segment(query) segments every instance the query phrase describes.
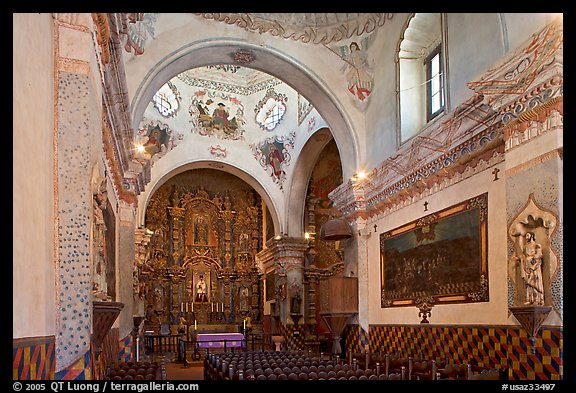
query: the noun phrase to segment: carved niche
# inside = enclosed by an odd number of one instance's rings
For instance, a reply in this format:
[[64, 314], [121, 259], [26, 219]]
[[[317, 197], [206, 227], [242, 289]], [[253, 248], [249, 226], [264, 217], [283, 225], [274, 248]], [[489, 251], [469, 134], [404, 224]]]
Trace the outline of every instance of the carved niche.
[[538, 206], [534, 200], [533, 194], [530, 194], [529, 199], [525, 207], [513, 220], [508, 231], [509, 239], [513, 245], [513, 250], [508, 262], [508, 273], [514, 291], [512, 302], [516, 305], [552, 305], [551, 282], [559, 267], [557, 257], [550, 247], [552, 236], [557, 226], [557, 217], [552, 213]]

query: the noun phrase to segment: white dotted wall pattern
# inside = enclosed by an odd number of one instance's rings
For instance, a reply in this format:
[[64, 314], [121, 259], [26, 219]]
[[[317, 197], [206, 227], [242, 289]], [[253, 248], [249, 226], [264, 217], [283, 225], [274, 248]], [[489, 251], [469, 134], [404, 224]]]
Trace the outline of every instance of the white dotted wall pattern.
[[59, 244], [58, 285], [59, 296], [58, 321], [60, 327], [56, 340], [56, 354], [57, 370], [67, 367], [87, 352], [90, 348], [91, 321], [90, 290], [91, 277], [90, 258], [90, 235], [92, 208], [92, 199], [91, 190], [85, 179], [90, 179], [91, 169], [91, 153], [90, 148], [92, 124], [99, 124], [92, 115], [89, 103], [90, 90], [88, 77], [81, 75], [62, 72], [59, 76], [58, 119], [58, 182], [59, 186], [58, 205], [59, 226], [58, 230]]

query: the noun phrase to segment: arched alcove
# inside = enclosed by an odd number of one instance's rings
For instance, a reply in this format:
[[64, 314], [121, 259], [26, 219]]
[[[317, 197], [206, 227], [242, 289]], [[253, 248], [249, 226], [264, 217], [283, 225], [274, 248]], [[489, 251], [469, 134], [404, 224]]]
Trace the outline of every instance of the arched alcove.
[[351, 176], [359, 161], [357, 136], [352, 123], [328, 86], [313, 71], [308, 69], [294, 58], [268, 47], [251, 44], [244, 41], [216, 40], [203, 40], [192, 42], [182, 47], [176, 49], [168, 55], [158, 60], [149, 70], [139, 85], [131, 101], [132, 124], [136, 129], [142, 117], [146, 108], [156, 91], [171, 78], [188, 69], [207, 65], [226, 64], [234, 64], [235, 54], [242, 53], [251, 60], [240, 64], [272, 75], [289, 85], [308, 99], [329, 126], [335, 141], [339, 148], [346, 176]]

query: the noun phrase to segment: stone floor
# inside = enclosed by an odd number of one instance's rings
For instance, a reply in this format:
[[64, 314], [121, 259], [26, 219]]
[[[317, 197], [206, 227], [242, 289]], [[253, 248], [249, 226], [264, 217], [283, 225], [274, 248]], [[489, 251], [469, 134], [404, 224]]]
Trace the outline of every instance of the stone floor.
[[166, 380], [202, 380], [204, 379], [203, 375], [204, 369], [202, 361], [194, 362], [189, 361], [187, 367], [184, 367], [183, 362], [166, 362]]

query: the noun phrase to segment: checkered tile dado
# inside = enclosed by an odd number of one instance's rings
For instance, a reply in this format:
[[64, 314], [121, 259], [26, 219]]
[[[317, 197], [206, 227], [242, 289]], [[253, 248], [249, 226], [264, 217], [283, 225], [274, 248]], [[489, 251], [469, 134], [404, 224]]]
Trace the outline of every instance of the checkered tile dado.
[[542, 328], [536, 338], [534, 354], [529, 338], [523, 329], [508, 327], [461, 326], [451, 327], [411, 325], [407, 326], [391, 325], [371, 325], [367, 333], [359, 325], [349, 325], [345, 332], [347, 350], [351, 349], [355, 352], [365, 352], [367, 347], [372, 352], [399, 353], [406, 357], [411, 356], [417, 358], [421, 356], [427, 359], [442, 359], [447, 358], [456, 363], [475, 363], [481, 366], [494, 367], [508, 367], [510, 371], [509, 378], [516, 380], [563, 380], [563, 329]]

